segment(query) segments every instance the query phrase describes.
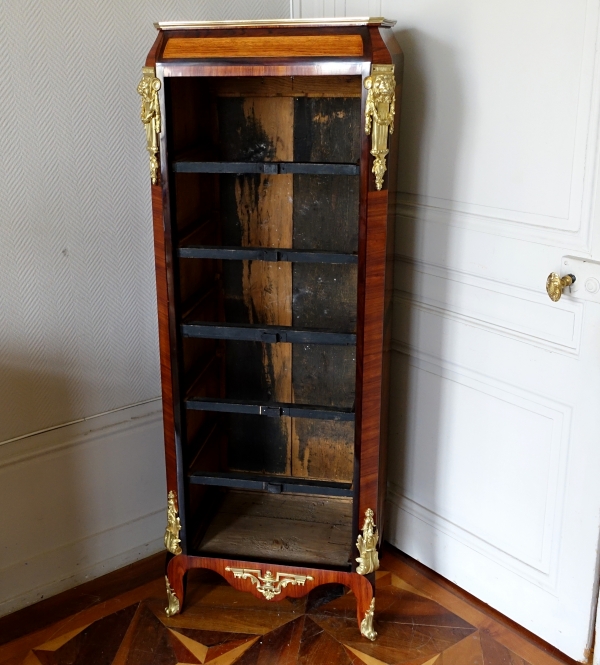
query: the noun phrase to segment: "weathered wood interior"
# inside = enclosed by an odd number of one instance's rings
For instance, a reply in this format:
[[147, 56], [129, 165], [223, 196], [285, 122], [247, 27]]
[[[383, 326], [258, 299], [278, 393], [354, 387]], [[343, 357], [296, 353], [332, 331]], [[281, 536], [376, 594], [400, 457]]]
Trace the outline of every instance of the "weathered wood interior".
[[[293, 505], [316, 501], [314, 493], [327, 492], [332, 505], [344, 507], [345, 528], [351, 529], [355, 391], [360, 135], [360, 77], [321, 77], [205, 78], [183, 77], [165, 81], [170, 154], [173, 176], [171, 215], [180, 335], [182, 426], [185, 470], [190, 479], [189, 494], [202, 551], [220, 549], [223, 555], [238, 555], [245, 545], [236, 535], [242, 523], [226, 517], [234, 496], [238, 512], [251, 520], [270, 516], [249, 514], [241, 497], [254, 497], [247, 509], [254, 510], [261, 492], [241, 492], [235, 487], [257, 489], [257, 473], [265, 490], [295, 497]], [[322, 563], [347, 566], [349, 536], [343, 541], [343, 555], [333, 549]], [[269, 163], [298, 166], [301, 172], [251, 172]], [[315, 483], [277, 485], [276, 477], [311, 479]], [[284, 505], [274, 494], [264, 494], [269, 507]], [[285, 560], [299, 560], [292, 551]], [[309, 494], [287, 494], [295, 489]]]
[[[181, 415], [185, 473], [190, 477], [189, 502], [195, 518], [198, 551], [266, 559], [347, 566], [351, 540], [355, 429], [357, 297], [361, 78], [327, 77], [171, 78], [165, 81], [168, 126], [169, 162], [172, 170], [171, 217], [180, 363], [183, 369], [180, 392], [186, 403]], [[345, 524], [332, 540], [316, 543], [308, 561], [292, 549], [278, 553], [251, 547], [245, 535], [260, 528], [281, 529], [283, 543], [296, 528], [298, 535], [316, 527], [305, 519], [269, 516], [268, 512], [313, 505], [317, 492], [347, 495], [327, 498]], [[319, 480], [322, 485], [304, 485], [305, 496], [286, 494], [288, 485], [264, 484], [279, 495], [239, 491], [244, 474]], [[338, 522], [324, 517], [324, 530]]]
[[231, 490], [226, 493], [212, 522], [206, 532], [199, 537], [194, 545], [194, 550], [205, 556], [216, 555], [230, 557], [243, 552], [245, 557], [258, 562], [307, 563], [345, 569], [349, 567], [349, 553], [348, 542], [351, 538], [352, 516], [352, 499], [290, 494], [274, 494]]

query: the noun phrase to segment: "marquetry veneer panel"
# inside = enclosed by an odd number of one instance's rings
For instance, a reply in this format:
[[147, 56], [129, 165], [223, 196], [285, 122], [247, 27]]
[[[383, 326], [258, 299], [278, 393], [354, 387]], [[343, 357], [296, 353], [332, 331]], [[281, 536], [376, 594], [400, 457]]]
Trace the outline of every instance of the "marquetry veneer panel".
[[281, 36], [197, 38], [174, 37], [168, 40], [163, 55], [165, 59], [199, 58], [255, 57], [258, 53], [262, 57], [276, 58], [295, 57], [348, 56], [363, 56], [363, 44], [361, 35], [313, 36], [303, 36]]

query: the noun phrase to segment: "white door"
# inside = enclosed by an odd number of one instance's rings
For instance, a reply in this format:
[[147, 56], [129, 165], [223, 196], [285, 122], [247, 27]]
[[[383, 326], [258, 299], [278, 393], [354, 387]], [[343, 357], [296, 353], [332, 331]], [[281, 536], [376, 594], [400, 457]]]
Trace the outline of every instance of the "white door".
[[545, 293], [545, 280], [550, 271], [575, 272], [560, 265], [564, 254], [600, 259], [599, 207], [596, 200], [600, 73], [597, 61], [599, 0], [422, 0], [340, 1], [296, 0], [294, 7], [308, 16], [334, 12], [349, 15], [379, 14], [399, 20], [395, 30], [406, 57], [401, 126], [401, 171], [397, 204], [396, 280], [389, 504], [386, 539], [576, 659], [583, 660], [592, 634], [600, 512], [600, 304], [568, 293], [556, 304]]

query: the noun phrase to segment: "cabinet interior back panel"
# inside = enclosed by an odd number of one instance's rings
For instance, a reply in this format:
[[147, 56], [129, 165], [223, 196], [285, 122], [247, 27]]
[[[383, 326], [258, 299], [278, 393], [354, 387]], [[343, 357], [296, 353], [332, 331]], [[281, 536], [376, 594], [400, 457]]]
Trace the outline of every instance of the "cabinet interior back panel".
[[[245, 79], [177, 79], [167, 82], [172, 94], [189, 102], [176, 105], [174, 124], [178, 127], [172, 141], [175, 151], [207, 155], [206, 159], [236, 162], [286, 162], [357, 163], [360, 156], [360, 80], [353, 76], [330, 82], [330, 95], [320, 77]], [[192, 230], [198, 244], [228, 247], [260, 247], [305, 250], [317, 250], [354, 254], [358, 253], [359, 190], [357, 176], [288, 174], [178, 174], [176, 178], [178, 232], [181, 239]], [[286, 261], [214, 260], [182, 260], [180, 274], [181, 314], [202, 321], [325, 329], [350, 333], [356, 332], [357, 264], [294, 263]], [[354, 408], [357, 353], [354, 346], [230, 341], [218, 344], [224, 358], [218, 379], [219, 362], [211, 385], [207, 374], [204, 396]], [[221, 429], [225, 459], [220, 461], [229, 469], [345, 481], [352, 481], [354, 450], [354, 423], [294, 418], [258, 418], [242, 414], [227, 414]], [[195, 364], [204, 369], [202, 358], [207, 349], [206, 340], [185, 340], [184, 359], [193, 385]], [[196, 436], [207, 416], [188, 415], [188, 442]], [[194, 108], [203, 98], [201, 123]]]

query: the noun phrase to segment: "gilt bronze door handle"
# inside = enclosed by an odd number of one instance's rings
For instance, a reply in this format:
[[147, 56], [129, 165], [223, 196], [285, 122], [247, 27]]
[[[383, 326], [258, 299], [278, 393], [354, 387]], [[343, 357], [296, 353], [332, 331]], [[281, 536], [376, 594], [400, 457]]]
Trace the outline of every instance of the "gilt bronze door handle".
[[573, 284], [576, 280], [575, 274], [569, 274], [561, 278], [558, 274], [553, 272], [548, 276], [546, 284], [546, 290], [550, 298], [554, 303], [561, 299], [563, 289]]

